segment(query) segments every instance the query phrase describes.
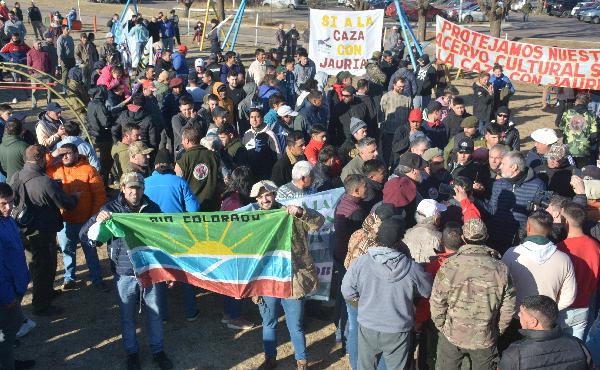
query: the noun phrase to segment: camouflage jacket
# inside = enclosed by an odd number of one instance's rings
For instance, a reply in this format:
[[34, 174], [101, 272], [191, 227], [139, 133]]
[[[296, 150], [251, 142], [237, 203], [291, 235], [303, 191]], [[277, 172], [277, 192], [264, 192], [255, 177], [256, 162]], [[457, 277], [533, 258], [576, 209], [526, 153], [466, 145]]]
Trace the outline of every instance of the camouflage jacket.
[[376, 61], [371, 60], [367, 63], [366, 68], [366, 73], [368, 80], [369, 80], [375, 83], [382, 85], [384, 84], [386, 80], [386, 76]]
[[348, 252], [344, 261], [344, 265], [346, 269], [361, 256], [367, 253], [368, 248], [372, 246], [378, 246], [376, 239], [377, 232], [381, 223], [381, 219], [372, 211], [365, 219], [362, 224], [362, 228], [351, 234], [348, 245]]
[[293, 273], [292, 280], [292, 294], [291, 298], [301, 298], [313, 292], [317, 289], [318, 285], [317, 273], [313, 259], [309, 251], [309, 243], [308, 232], [314, 232], [320, 229], [324, 223], [325, 219], [319, 212], [305, 207], [302, 217], [294, 219], [292, 238], [292, 269]]
[[595, 117], [591, 113], [587, 111], [587, 107], [583, 106], [576, 106], [564, 113], [560, 124], [560, 128], [564, 135], [563, 141], [567, 144], [569, 152], [573, 157], [586, 157], [590, 155], [592, 147], [595, 146], [598, 132], [598, 124]]
[[435, 278], [430, 299], [431, 317], [435, 325], [451, 343], [461, 348], [468, 349], [481, 349], [488, 348], [496, 344], [498, 338], [508, 326], [512, 318], [515, 307], [515, 291], [512, 284], [507, 266], [501, 260], [498, 252], [485, 246], [471, 245], [466, 245], [461, 247], [457, 253], [446, 260], [441, 267]]

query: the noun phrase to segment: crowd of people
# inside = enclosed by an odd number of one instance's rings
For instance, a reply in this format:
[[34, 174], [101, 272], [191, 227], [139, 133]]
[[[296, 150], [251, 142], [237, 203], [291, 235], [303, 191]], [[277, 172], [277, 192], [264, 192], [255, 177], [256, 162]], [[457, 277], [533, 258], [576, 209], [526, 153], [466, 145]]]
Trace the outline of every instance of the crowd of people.
[[[283, 208], [294, 218], [292, 295], [287, 298], [253, 297], [262, 318], [265, 370], [277, 367], [277, 328], [280, 306], [284, 313], [299, 370], [310, 366], [304, 331], [305, 304], [318, 287], [315, 265], [309, 251], [307, 234], [321, 228], [325, 218], [314, 210], [280, 203], [342, 186], [345, 191], [335, 209], [332, 252], [334, 271], [331, 299], [335, 300], [336, 344], [347, 353], [351, 369], [462, 369], [524, 369], [528, 368], [587, 369], [600, 362], [598, 300], [600, 256], [600, 170], [597, 166], [599, 117], [591, 108], [588, 91], [577, 91], [572, 105], [559, 109], [556, 120], [530, 134], [535, 147], [523, 154], [519, 129], [511, 119], [510, 100], [517, 92], [500, 65], [478, 74], [470, 93], [460, 94], [426, 53], [419, 56], [416, 71], [403, 56], [403, 43], [399, 36], [369, 60], [365, 75], [358, 78], [343, 70], [333, 77], [319, 72], [295, 34], [278, 26], [273, 50], [256, 49], [254, 60], [246, 66], [237, 54], [214, 49], [208, 58], [197, 58], [188, 66], [186, 45], [173, 46], [175, 33], [157, 39], [160, 56], [136, 75], [123, 66], [111, 32], [98, 50], [93, 43], [93, 34], [82, 33], [76, 46], [67, 25], [58, 37], [44, 32], [31, 50], [26, 50], [15, 11], [9, 11], [4, 28], [11, 40], [1, 50], [36, 68], [51, 74], [61, 71], [66, 92], [77, 95], [85, 105], [85, 126], [63, 119], [61, 105], [48, 99], [33, 132], [24, 129], [23, 117], [8, 104], [0, 104], [0, 172], [7, 183], [0, 183], [0, 331], [0, 368], [31, 368], [34, 361], [14, 360], [13, 342], [35, 328], [35, 322], [24, 315], [20, 304], [32, 280], [32, 315], [54, 317], [66, 311], [54, 302], [62, 292], [78, 289], [76, 247], [83, 249], [92, 287], [103, 293], [109, 291], [98, 257], [97, 228], [115, 213], [160, 213], [231, 211], [254, 202], [263, 210]], [[128, 369], [141, 368], [136, 331], [137, 302], [143, 300], [148, 341], [155, 362], [162, 370], [176, 367], [163, 350], [163, 321], [167, 316], [168, 282], [141, 289], [134, 272], [125, 238], [114, 237], [107, 243]], [[241, 314], [244, 301], [223, 297], [223, 324], [235, 331], [255, 327]], [[184, 284], [186, 320], [199, 319], [194, 286]], [[152, 34], [151, 23], [137, 16], [129, 32]], [[62, 286], [56, 290], [57, 246], [62, 252], [64, 270]]]

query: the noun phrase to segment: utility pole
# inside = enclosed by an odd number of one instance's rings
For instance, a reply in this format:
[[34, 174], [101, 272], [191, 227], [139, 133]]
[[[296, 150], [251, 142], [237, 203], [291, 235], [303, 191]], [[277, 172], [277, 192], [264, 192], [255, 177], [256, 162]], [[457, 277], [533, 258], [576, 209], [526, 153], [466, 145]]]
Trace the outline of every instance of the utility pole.
[[217, 10], [218, 16], [220, 21], [223, 21], [225, 18], [225, 7], [224, 0], [217, 0]]

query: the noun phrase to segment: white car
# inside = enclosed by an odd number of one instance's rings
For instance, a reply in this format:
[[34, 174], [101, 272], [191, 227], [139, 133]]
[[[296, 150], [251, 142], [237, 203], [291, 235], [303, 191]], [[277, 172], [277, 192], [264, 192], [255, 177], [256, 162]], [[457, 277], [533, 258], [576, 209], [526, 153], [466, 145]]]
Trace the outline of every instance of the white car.
[[[511, 10], [516, 11], [520, 11], [527, 0], [520, 0], [513, 2], [511, 5]], [[536, 0], [529, 0], [529, 2], [534, 10], [538, 5], [538, 1]]]
[[480, 9], [479, 5], [476, 5], [466, 10], [463, 10], [462, 14], [462, 18], [461, 21], [465, 23], [479, 22], [483, 22], [487, 21], [487, 17], [485, 15]]
[[263, 6], [271, 6], [275, 8], [287, 8], [294, 9], [298, 8], [298, 1], [296, 0], [263, 0], [262, 5]]

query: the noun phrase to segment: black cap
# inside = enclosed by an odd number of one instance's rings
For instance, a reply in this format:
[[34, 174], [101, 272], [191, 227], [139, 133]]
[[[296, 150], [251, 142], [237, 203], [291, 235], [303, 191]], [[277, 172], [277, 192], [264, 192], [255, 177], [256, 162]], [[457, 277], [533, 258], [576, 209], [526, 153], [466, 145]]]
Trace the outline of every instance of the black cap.
[[167, 150], [163, 149], [162, 149], [157, 152], [154, 162], [156, 164], [173, 164], [174, 162], [170, 154]]
[[509, 116], [510, 116], [510, 110], [505, 106], [501, 106], [497, 108], [496, 115], [501, 114], [505, 114]]
[[439, 111], [443, 109], [442, 104], [437, 101], [433, 100], [432, 102], [431, 100], [427, 106], [427, 112], [430, 113], [434, 112], [435, 111]]
[[505, 131], [505, 127], [494, 122], [491, 122], [486, 125], [486, 133], [488, 133], [492, 135], [500, 135]]
[[395, 248], [397, 244], [401, 241], [405, 233], [405, 223], [403, 219], [394, 218], [390, 218], [383, 221], [380, 225], [377, 234], [377, 238], [380, 243], [384, 246], [390, 248]]
[[132, 104], [139, 106], [143, 106], [145, 102], [145, 98], [144, 96], [140, 94], [135, 94], [137, 95], [134, 95], [131, 101], [132, 101]]
[[405, 152], [407, 153], [402, 154], [399, 159], [399, 165], [401, 165], [405, 166], [409, 168], [422, 170], [423, 169], [427, 166], [427, 162], [420, 156], [414, 153], [410, 152]]
[[424, 64], [428, 64], [430, 63], [430, 59], [428, 54], [423, 54], [418, 60], [423, 62]]
[[473, 153], [474, 149], [474, 144], [473, 140], [469, 137], [463, 137], [463, 138], [459, 140], [457, 147], [458, 147], [458, 152], [461, 153]]

